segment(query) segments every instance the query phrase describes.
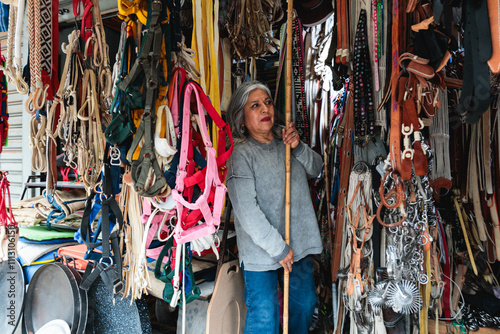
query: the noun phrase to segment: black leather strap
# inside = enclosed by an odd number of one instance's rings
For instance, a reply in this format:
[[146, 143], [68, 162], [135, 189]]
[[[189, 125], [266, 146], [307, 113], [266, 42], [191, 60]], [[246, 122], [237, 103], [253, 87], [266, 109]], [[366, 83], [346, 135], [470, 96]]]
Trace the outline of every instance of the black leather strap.
[[463, 10], [465, 19], [464, 36], [464, 74], [462, 92], [457, 110], [464, 121], [470, 124], [477, 123], [482, 115], [487, 109], [490, 103], [490, 82], [489, 69], [487, 62], [491, 57], [492, 53], [491, 34], [489, 26], [487, 1], [480, 1], [478, 7], [472, 1], [465, 1]]

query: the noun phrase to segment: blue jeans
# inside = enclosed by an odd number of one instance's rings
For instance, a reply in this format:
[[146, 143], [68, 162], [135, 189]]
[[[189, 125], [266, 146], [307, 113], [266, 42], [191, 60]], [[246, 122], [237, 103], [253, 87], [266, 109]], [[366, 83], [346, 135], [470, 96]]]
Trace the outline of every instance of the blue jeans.
[[[277, 286], [278, 282], [282, 288], [283, 284], [284, 269], [282, 268], [276, 270], [260, 272], [254, 271], [245, 271], [243, 263], [243, 272], [245, 283], [245, 302], [247, 306], [245, 329], [245, 334], [278, 334], [280, 325], [280, 312]], [[312, 321], [312, 318], [317, 301], [315, 290], [312, 262], [311, 257], [307, 257], [294, 263], [289, 278], [289, 322], [288, 326], [290, 334], [307, 334]]]

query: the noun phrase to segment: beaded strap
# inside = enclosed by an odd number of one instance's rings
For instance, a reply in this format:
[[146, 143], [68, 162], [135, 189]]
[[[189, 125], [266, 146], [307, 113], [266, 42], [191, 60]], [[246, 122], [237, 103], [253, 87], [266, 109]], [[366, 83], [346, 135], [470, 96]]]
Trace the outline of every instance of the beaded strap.
[[302, 27], [299, 19], [295, 19], [293, 22], [293, 27], [292, 58], [293, 81], [294, 85], [295, 101], [295, 126], [299, 134], [301, 140], [309, 145], [310, 138], [309, 133], [309, 119], [306, 110], [304, 86], [304, 66], [303, 47], [302, 34], [301, 36]]
[[374, 67], [374, 89], [378, 92], [380, 88], [378, 68], [379, 58], [378, 51], [379, 53], [379, 41], [378, 18], [378, 13], [377, 0], [373, 0], [372, 5], [373, 30], [373, 45], [374, 51], [373, 49]]
[[354, 118], [355, 136], [358, 143], [365, 142], [369, 137], [373, 137], [374, 133], [374, 116], [372, 90], [372, 77], [368, 47], [367, 32], [367, 14], [363, 8], [360, 13], [355, 39], [354, 48], [354, 65], [353, 69], [354, 87]]

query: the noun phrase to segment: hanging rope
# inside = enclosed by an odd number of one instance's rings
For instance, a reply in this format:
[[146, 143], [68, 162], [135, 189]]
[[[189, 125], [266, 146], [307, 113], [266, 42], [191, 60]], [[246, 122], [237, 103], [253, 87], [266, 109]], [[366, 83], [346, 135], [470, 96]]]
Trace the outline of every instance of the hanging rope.
[[47, 141], [46, 131], [47, 127], [47, 117], [43, 115], [38, 114], [31, 117], [30, 124], [30, 148], [32, 149], [31, 170], [36, 173], [45, 173], [47, 170], [46, 147]]
[[40, 1], [28, 0], [28, 23], [29, 45], [30, 50], [29, 54], [30, 70], [30, 85], [31, 91], [28, 99], [25, 104], [25, 108], [31, 115], [37, 110], [43, 109], [42, 108], [45, 103], [46, 92], [50, 85], [43, 86], [41, 74], [42, 69], [41, 64], [41, 6]]

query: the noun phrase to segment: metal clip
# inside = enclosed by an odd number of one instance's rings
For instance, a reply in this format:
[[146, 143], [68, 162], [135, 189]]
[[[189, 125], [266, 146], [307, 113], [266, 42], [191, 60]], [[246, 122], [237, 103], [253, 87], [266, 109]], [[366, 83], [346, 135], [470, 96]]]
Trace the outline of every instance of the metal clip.
[[121, 164], [121, 152], [117, 145], [115, 145], [110, 148], [110, 165], [115, 166], [120, 166]]

